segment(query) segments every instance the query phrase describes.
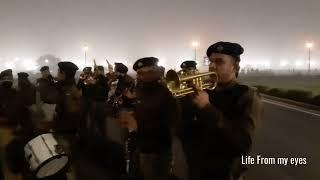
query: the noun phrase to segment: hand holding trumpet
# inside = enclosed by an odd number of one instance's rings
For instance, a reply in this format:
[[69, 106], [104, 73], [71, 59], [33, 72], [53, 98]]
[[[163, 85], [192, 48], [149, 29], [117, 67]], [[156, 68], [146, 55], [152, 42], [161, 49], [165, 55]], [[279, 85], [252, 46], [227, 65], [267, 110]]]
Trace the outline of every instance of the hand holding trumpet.
[[192, 86], [194, 90], [193, 101], [196, 106], [200, 109], [202, 109], [208, 105], [209, 103], [210, 105], [209, 97], [208, 93], [205, 91], [201, 89], [201, 88], [194, 84], [190, 84], [190, 86]]

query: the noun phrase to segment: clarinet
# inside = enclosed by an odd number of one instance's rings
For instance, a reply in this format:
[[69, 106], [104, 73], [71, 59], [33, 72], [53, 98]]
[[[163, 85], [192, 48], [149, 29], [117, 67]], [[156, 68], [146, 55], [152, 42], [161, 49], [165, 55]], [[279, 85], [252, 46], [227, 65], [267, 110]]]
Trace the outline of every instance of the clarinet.
[[137, 139], [136, 138], [136, 133], [132, 131], [129, 130], [128, 133], [127, 137], [124, 144], [125, 156], [125, 175], [126, 179], [131, 179], [129, 180], [137, 179], [137, 167], [134, 160], [135, 156]]

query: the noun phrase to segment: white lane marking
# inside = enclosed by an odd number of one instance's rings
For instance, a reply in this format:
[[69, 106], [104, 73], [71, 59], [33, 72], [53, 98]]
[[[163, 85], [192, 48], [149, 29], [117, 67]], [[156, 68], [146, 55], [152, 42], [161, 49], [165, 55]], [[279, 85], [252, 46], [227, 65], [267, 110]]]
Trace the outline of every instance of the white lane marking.
[[298, 108], [293, 107], [278, 103], [270, 101], [269, 100], [263, 99], [264, 102], [275, 105], [287, 108], [288, 109], [290, 109], [305, 113], [320, 117], [320, 114], [315, 113], [308, 111], [303, 110]]

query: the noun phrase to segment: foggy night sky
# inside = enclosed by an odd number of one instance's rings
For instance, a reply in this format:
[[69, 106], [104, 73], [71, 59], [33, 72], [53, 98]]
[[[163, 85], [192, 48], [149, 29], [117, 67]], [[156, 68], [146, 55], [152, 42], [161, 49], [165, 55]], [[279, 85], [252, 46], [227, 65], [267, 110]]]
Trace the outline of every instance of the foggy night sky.
[[92, 63], [92, 58], [96, 58], [98, 64], [105, 63], [105, 57], [112, 62], [119, 62], [123, 60], [132, 63], [139, 58], [147, 56], [157, 56], [169, 67], [177, 66], [182, 60], [193, 59], [194, 51], [191, 43], [194, 39], [200, 43], [197, 53], [197, 59], [201, 62], [208, 46], [220, 40], [240, 43], [245, 49], [242, 59], [243, 65], [270, 62], [271, 67], [279, 67], [280, 61], [285, 61], [293, 66], [297, 61], [306, 62], [308, 56], [305, 44], [308, 40], [314, 43], [312, 51], [312, 62], [318, 63], [314, 66], [320, 68], [320, 0], [227, 0], [221, 1], [213, 0], [88, 0], [0, 0], [0, 59], [1, 63], [0, 70], [6, 69], [4, 66], [5, 62], [17, 58], [34, 60], [43, 54], [52, 54], [65, 60], [69, 60], [78, 63], [84, 63], [84, 53], [82, 49], [83, 45], [88, 43], [87, 62]]

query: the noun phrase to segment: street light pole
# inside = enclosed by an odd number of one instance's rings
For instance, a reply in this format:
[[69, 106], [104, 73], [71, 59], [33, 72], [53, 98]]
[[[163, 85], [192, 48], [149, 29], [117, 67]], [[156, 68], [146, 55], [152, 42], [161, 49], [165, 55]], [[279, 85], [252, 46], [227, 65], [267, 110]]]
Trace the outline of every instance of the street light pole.
[[196, 53], [197, 48], [195, 46], [194, 51], [194, 59], [196, 62], [196, 56], [197, 58]]
[[197, 55], [197, 51], [196, 53], [197, 49], [197, 48], [199, 44], [198, 42], [194, 41], [193, 43], [192, 41], [192, 45], [194, 48], [194, 61], [196, 61]]
[[306, 45], [308, 49], [308, 74], [310, 74], [311, 68], [311, 49], [313, 45], [313, 44], [309, 42], [309, 43], [306, 44]]
[[85, 66], [86, 64], [86, 50], [85, 52]]
[[86, 44], [83, 48], [85, 57], [85, 64], [84, 64], [86, 67], [86, 53], [88, 50], [88, 46]]
[[308, 66], [308, 73], [310, 73], [310, 62], [311, 52], [311, 48], [309, 46], [308, 51], [308, 56], [309, 54], [308, 59], [309, 59]]

